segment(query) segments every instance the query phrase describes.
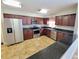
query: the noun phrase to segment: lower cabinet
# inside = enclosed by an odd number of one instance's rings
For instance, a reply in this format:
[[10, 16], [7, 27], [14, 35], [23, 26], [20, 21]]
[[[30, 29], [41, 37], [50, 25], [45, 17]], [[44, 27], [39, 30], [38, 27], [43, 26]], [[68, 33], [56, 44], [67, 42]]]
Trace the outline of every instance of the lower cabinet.
[[33, 38], [33, 30], [31, 29], [26, 29], [24, 28], [23, 30], [24, 40], [31, 39]]
[[57, 32], [57, 35], [56, 40], [68, 45], [71, 45], [73, 37], [73, 33], [65, 32]]
[[46, 35], [49, 37], [51, 36], [51, 30], [47, 29]]
[[41, 30], [40, 35], [46, 35], [48, 37], [52, 36], [51, 35], [51, 30], [47, 29], [41, 29], [40, 32]]
[[56, 37], [57, 35], [56, 40], [59, 41], [64, 39], [64, 33], [62, 32], [57, 32], [57, 33]]

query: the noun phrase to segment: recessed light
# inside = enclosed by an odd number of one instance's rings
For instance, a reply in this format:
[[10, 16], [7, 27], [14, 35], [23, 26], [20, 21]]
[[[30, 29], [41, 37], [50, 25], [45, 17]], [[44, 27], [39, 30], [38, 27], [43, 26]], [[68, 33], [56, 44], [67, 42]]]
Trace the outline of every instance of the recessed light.
[[41, 9], [40, 8], [39, 13], [46, 14], [48, 11], [48, 9]]
[[3, 3], [10, 6], [17, 7], [21, 8], [21, 3], [19, 1], [15, 0], [2, 0]]

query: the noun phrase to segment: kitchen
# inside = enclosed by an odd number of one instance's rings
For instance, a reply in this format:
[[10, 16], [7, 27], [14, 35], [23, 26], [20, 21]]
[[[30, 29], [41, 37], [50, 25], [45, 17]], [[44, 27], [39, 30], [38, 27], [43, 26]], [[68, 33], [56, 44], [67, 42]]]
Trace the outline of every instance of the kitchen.
[[[2, 24], [3, 28], [4, 40], [1, 40], [4, 42], [1, 42], [2, 46], [2, 59], [5, 59], [6, 54], [7, 55], [6, 59], [12, 59], [11, 57], [13, 56], [13, 59], [25, 59], [25, 58], [30, 59], [36, 58], [37, 59], [47, 59], [45, 58], [50, 59], [48, 58], [53, 59], [51, 58], [56, 59], [60, 59], [60, 58], [65, 52], [72, 44], [75, 40], [73, 39], [75, 35], [74, 34], [74, 29], [76, 29], [75, 26], [77, 26], [76, 21], [77, 23], [76, 18], [77, 13], [76, 15], [77, 8], [77, 4], [74, 3], [74, 4], [68, 7], [67, 8], [64, 12], [62, 11], [58, 12], [58, 13], [53, 15], [53, 16], [51, 15], [50, 17], [43, 15], [45, 16], [31, 15], [31, 17], [28, 13], [28, 15], [23, 15], [23, 14], [16, 11], [15, 12], [10, 10], [9, 9], [13, 7], [8, 7], [8, 6], [6, 7], [3, 3], [2, 6], [3, 4], [2, 16], [4, 20], [3, 21], [3, 26]], [[50, 51], [47, 53], [48, 52], [42, 52], [43, 50], [45, 51], [46, 48], [46, 51]], [[59, 52], [54, 52], [54, 51], [58, 51]], [[51, 54], [51, 56], [48, 54], [49, 53]], [[45, 57], [44, 55], [45, 53], [46, 55]], [[42, 58], [41, 55], [43, 55], [43, 56]], [[16, 10], [20, 11], [17, 9], [16, 9]], [[23, 49], [24, 51], [21, 50]], [[13, 53], [16, 52], [18, 53]], [[7, 7], [8, 9], [6, 9]], [[39, 11], [41, 11], [40, 9]], [[10, 55], [11, 52], [11, 56]], [[9, 47], [6, 47], [7, 46]], [[10, 50], [11, 48], [11, 51]]]

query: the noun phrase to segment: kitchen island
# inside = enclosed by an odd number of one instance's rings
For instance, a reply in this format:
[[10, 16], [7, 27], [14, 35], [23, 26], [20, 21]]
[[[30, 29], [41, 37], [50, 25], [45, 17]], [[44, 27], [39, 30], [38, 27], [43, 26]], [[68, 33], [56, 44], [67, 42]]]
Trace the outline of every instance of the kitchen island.
[[25, 40], [24, 42], [16, 44], [10, 46], [2, 45], [1, 48], [1, 59], [25, 59], [33, 55], [34, 54], [35, 54], [40, 51], [55, 43], [56, 41], [53, 40], [45, 36], [40, 36], [42, 37], [34, 38], [29, 40]]

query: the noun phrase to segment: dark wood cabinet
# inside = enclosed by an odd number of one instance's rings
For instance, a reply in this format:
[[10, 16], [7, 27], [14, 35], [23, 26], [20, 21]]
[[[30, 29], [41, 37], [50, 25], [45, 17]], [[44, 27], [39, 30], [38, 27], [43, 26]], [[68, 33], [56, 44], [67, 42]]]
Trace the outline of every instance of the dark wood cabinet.
[[59, 41], [61, 40], [64, 39], [64, 33], [61, 32], [57, 32], [57, 33], [56, 37], [57, 35], [56, 40]]
[[35, 19], [37, 22], [37, 24], [47, 24], [47, 23], [49, 19], [50, 18], [42, 18], [36, 17]]
[[48, 30], [47, 28], [47, 34], [46, 34], [49, 38], [51, 35], [51, 30]]
[[45, 31], [42, 27], [40, 30], [40, 34], [41, 36], [45, 34]]
[[68, 26], [69, 16], [70, 15], [65, 15], [63, 16], [62, 17], [62, 25], [64, 26]]
[[62, 16], [56, 16], [55, 24], [58, 25], [62, 25]]
[[43, 24], [47, 24], [47, 23], [49, 20], [49, 18], [43, 18]]
[[22, 17], [22, 23], [23, 25], [27, 25], [32, 24], [32, 20], [31, 17]]
[[65, 32], [57, 32], [57, 33], [56, 37], [57, 35], [56, 40], [68, 45], [70, 45], [72, 42], [73, 37], [73, 33]]
[[75, 24], [76, 14], [71, 14], [71, 16], [69, 18], [68, 22], [68, 26], [74, 26]]
[[23, 29], [23, 33], [24, 39], [25, 40], [33, 38], [33, 30], [31, 29]]
[[67, 26], [74, 26], [75, 22], [76, 14], [69, 14], [67, 15], [56, 16], [55, 19], [55, 23], [56, 25]]
[[43, 18], [37, 17], [35, 17], [35, 19], [38, 25], [39, 24], [43, 24]]
[[43, 35], [47, 35], [45, 36], [50, 37], [51, 33], [52, 32], [48, 29], [41, 29], [40, 32], [41, 30], [40, 35], [42, 36]]

